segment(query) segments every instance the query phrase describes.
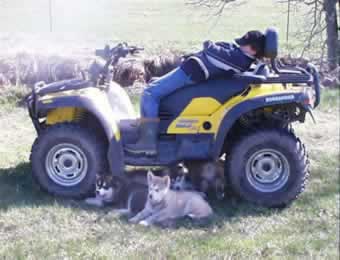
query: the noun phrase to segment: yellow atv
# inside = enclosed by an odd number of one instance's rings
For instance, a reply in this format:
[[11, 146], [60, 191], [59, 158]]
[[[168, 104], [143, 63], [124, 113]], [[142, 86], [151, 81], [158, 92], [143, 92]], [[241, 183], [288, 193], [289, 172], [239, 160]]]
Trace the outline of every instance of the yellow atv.
[[119, 45], [111, 49], [107, 47], [96, 53], [106, 59], [106, 64], [95, 63], [90, 70], [90, 80], [69, 80], [46, 85], [42, 83], [36, 85], [27, 101], [30, 115], [38, 134], [32, 148], [31, 159], [34, 177], [43, 189], [55, 195], [80, 198], [92, 192], [97, 174], [111, 173], [118, 178], [124, 175], [125, 165], [144, 166], [168, 166], [181, 162], [188, 163], [195, 160], [216, 160], [225, 154], [225, 172], [227, 180], [235, 193], [245, 200], [268, 207], [281, 207], [291, 202], [303, 191], [308, 175], [308, 159], [305, 147], [292, 131], [292, 123], [298, 121], [303, 123], [307, 112], [312, 115], [311, 111], [319, 104], [320, 98], [319, 76], [314, 66], [310, 64], [307, 68], [281, 66], [276, 60], [278, 49], [278, 36], [276, 30], [268, 29], [266, 33], [266, 57], [271, 60], [271, 65], [259, 64], [252, 70], [229, 79], [216, 79], [181, 89], [161, 100], [159, 115], [161, 121], [159, 130], [158, 155], [153, 156], [130, 154], [124, 151], [124, 145], [135, 143], [139, 136], [138, 119], [134, 117], [133, 107], [126, 94], [120, 86], [112, 82], [112, 66], [117, 60], [117, 54], [121, 56], [137, 50], [125, 44]]

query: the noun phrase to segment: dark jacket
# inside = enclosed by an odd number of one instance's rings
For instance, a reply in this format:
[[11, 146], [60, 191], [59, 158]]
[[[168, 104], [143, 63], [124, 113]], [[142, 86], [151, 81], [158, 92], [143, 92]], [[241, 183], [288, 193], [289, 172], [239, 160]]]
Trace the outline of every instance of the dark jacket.
[[183, 63], [181, 67], [187, 75], [190, 75], [192, 80], [196, 82], [212, 78], [225, 77], [231, 77], [236, 73], [240, 73], [248, 70], [253, 62], [255, 61], [255, 58], [248, 55], [243, 52], [236, 44], [221, 42], [214, 43], [210, 41], [206, 41], [203, 46], [205, 46], [203, 50], [188, 57]]

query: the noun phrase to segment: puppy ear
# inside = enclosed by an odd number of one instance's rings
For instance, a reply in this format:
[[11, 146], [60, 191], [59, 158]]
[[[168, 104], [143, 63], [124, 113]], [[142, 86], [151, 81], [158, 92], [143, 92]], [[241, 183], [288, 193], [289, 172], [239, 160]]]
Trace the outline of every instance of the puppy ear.
[[151, 170], [150, 169], [147, 173], [147, 177], [148, 183], [151, 183], [154, 176]]
[[96, 179], [96, 186], [98, 186], [98, 187], [103, 185], [103, 177], [102, 176], [98, 176]]
[[117, 184], [113, 187], [112, 188], [113, 195], [111, 196], [115, 199], [117, 199], [121, 197], [122, 195], [123, 193], [124, 195], [124, 189], [125, 185], [122, 183], [115, 183]]
[[183, 164], [179, 164], [178, 169], [180, 173], [181, 171], [181, 174], [185, 175], [189, 174], [189, 169]]
[[164, 176], [166, 177], [163, 177], [166, 187], [166, 188], [170, 188], [171, 182], [171, 180], [169, 176]]

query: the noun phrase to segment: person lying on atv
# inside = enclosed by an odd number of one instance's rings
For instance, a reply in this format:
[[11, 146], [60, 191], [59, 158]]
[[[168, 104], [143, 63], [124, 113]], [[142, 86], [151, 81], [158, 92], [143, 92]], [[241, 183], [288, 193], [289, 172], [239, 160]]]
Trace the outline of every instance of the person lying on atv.
[[181, 88], [207, 80], [221, 77], [225, 78], [232, 77], [235, 73], [239, 73], [247, 71], [255, 60], [263, 57], [264, 53], [265, 37], [263, 33], [259, 31], [249, 31], [242, 37], [235, 40], [236, 44], [233, 43], [205, 41], [203, 44], [203, 50], [187, 57], [180, 66], [167, 74], [150, 83], [148, 88], [143, 92], [141, 102], [140, 137], [136, 144], [126, 145], [125, 149], [130, 152], [139, 154], [140, 153], [151, 155], [155, 155], [157, 151], [156, 145], [157, 141], [159, 120], [158, 116], [160, 100], [164, 97]]

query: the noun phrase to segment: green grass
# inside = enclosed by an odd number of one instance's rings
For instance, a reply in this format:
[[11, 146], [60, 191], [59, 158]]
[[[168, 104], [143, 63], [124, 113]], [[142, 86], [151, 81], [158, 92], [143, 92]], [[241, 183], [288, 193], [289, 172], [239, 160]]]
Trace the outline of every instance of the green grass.
[[123, 1], [101, 0], [97, 1], [89, 0], [53, 0], [53, 33], [49, 34], [48, 9], [48, 1], [42, 0], [25, 0], [23, 4], [22, 0], [2, 0], [0, 4], [0, 34], [0, 39], [2, 46], [0, 52], [6, 53], [14, 48], [32, 49], [39, 52], [57, 52], [73, 54], [80, 49], [91, 50], [95, 47], [100, 47], [106, 42], [126, 41], [143, 45], [149, 52], [157, 52], [166, 49], [185, 50], [190, 51], [201, 47], [201, 42], [208, 39], [215, 40], [231, 40], [249, 30], [256, 29], [262, 30], [273, 26], [278, 28], [281, 35], [282, 52], [293, 51], [298, 54], [303, 44], [297, 40], [295, 33], [303, 27], [303, 15], [306, 10], [302, 8], [293, 8], [291, 15], [290, 42], [286, 43], [285, 38], [287, 17], [286, 12], [287, 6], [274, 0], [239, 1], [241, 4], [228, 5], [220, 19], [213, 15], [214, 11], [204, 8], [188, 5], [186, 0], [127, 0]]
[[[26, 92], [20, 89], [0, 89], [0, 259], [162, 259], [166, 258], [211, 259], [267, 258], [272, 259], [338, 259], [339, 235], [339, 91], [323, 91], [322, 106], [315, 111], [316, 126], [309, 119], [305, 124], [297, 125], [296, 131], [306, 144], [312, 164], [310, 181], [305, 192], [291, 207], [281, 210], [273, 210], [256, 207], [243, 202], [234, 197], [228, 197], [224, 202], [212, 204], [216, 215], [208, 227], [198, 227], [187, 221], [181, 221], [176, 229], [147, 228], [130, 225], [109, 209], [97, 210], [87, 207], [81, 201], [65, 200], [52, 197], [38, 189], [32, 180], [29, 162], [29, 152], [36, 135], [25, 109], [16, 105]], [[213, 28], [214, 22], [205, 10], [186, 6], [183, 0], [129, 0], [123, 1], [101, 0], [54, 0], [54, 34], [48, 33], [48, 23], [47, 0], [0, 0], [0, 55], [10, 55], [19, 49], [28, 49], [42, 53], [56, 52], [68, 55], [89, 52], [107, 42], [126, 41], [143, 45], [150, 52], [163, 52], [169, 49], [188, 51], [199, 48], [202, 40], [230, 40], [248, 30], [256, 28], [263, 29], [269, 26], [277, 26], [281, 35], [281, 53], [294, 49], [293, 53], [299, 53], [299, 42], [291, 34], [289, 46], [285, 42], [286, 6], [270, 0], [256, 0], [228, 9]], [[293, 10], [291, 28], [292, 34], [302, 26], [301, 18], [304, 10]]]
[[327, 90], [321, 90], [321, 99], [322, 109], [325, 110], [336, 107], [339, 103], [340, 92], [340, 88], [332, 90], [331, 91], [326, 89]]
[[0, 115], [12, 110], [15, 107], [19, 105], [23, 105], [25, 97], [30, 91], [31, 90], [27, 87], [23, 86], [15, 87], [17, 86], [0, 86], [0, 107], [1, 107], [0, 111]]
[[80, 201], [58, 199], [41, 192], [31, 179], [30, 168], [28, 160], [30, 147], [36, 135], [24, 108], [13, 108], [0, 115], [0, 246], [0, 258], [13, 259], [127, 259], [146, 259], [183, 258], [187, 259], [228, 258], [270, 258], [295, 259], [299, 258], [318, 259], [338, 259], [339, 195], [339, 121], [337, 92], [324, 91], [323, 105], [315, 112], [318, 124], [314, 125], [310, 120], [302, 125], [298, 125], [296, 131], [306, 144], [310, 154], [312, 167], [310, 181], [305, 192], [291, 207], [281, 210], [273, 210], [257, 207], [243, 202], [234, 197], [229, 197], [223, 202], [212, 204], [216, 215], [209, 226], [199, 227], [187, 221], [181, 221], [175, 229], [146, 228], [128, 224], [125, 219], [121, 219], [109, 208], [102, 210], [89, 208]]

